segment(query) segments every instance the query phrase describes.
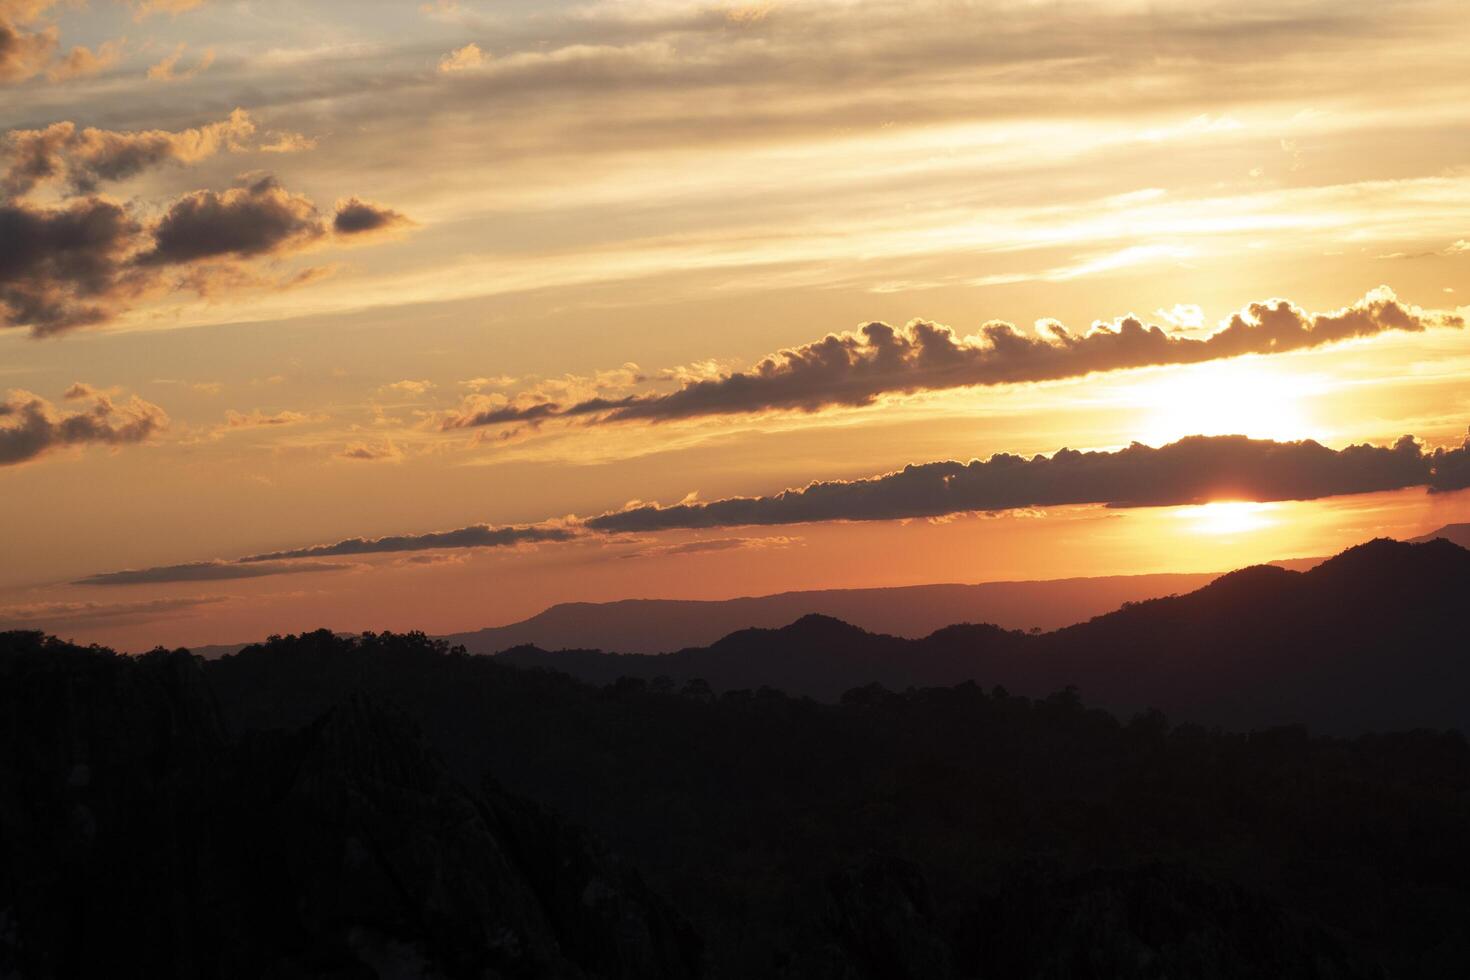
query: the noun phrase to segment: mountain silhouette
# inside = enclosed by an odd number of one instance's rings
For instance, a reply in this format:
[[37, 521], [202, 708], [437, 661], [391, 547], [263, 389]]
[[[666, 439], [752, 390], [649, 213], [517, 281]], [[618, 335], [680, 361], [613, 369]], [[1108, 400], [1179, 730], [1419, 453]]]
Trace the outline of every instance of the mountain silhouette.
[[717, 691], [767, 686], [828, 701], [869, 682], [897, 689], [973, 681], [1035, 696], [1073, 685], [1098, 705], [1125, 712], [1154, 708], [1199, 722], [1241, 729], [1302, 722], [1320, 730], [1343, 732], [1428, 726], [1470, 728], [1470, 662], [1453, 637], [1463, 637], [1470, 586], [1470, 552], [1442, 539], [1416, 544], [1381, 539], [1353, 548], [1304, 572], [1262, 565], [1227, 574], [1188, 594], [1147, 600], [1050, 633], [1033, 635], [988, 625], [955, 625], [913, 640], [865, 631], [826, 616], [806, 616], [781, 629], [741, 629], [708, 646], [653, 656], [517, 647], [497, 658], [516, 666], [552, 668], [603, 685], [624, 676], [684, 683], [700, 678]]
[[1443, 526], [1436, 530], [1409, 540], [1413, 543], [1422, 543], [1442, 538], [1458, 545], [1463, 548], [1470, 548], [1470, 523], [1456, 523]]
[[777, 628], [812, 613], [838, 618], [872, 632], [918, 639], [954, 622], [991, 622], [1013, 629], [1054, 629], [1116, 609], [1122, 603], [1192, 590], [1210, 582], [1218, 573], [1174, 573], [1028, 581], [800, 591], [723, 600], [630, 599], [599, 603], [585, 602], [559, 603], [521, 622], [444, 636], [473, 653], [495, 653], [518, 646], [533, 645], [549, 649], [598, 648], [626, 653], [654, 654], [711, 644], [728, 634], [749, 627]]
[[[1051, 580], [793, 591], [770, 595], [714, 600], [639, 599], [558, 603], [526, 619], [509, 624], [444, 635], [440, 638], [478, 654], [494, 654], [513, 647], [530, 645], [548, 649], [598, 648], [626, 653], [655, 654], [708, 645], [733, 632], [750, 627], [777, 628], [812, 613], [838, 618], [873, 632], [919, 639], [953, 622], [986, 621], [1016, 629], [1057, 628], [1113, 610], [1121, 604], [1198, 588], [1218, 576], [1214, 572], [1145, 574]], [[190, 651], [209, 660], [236, 653], [250, 644], [239, 642], [193, 646]], [[1298, 560], [1308, 566], [1321, 559]]]

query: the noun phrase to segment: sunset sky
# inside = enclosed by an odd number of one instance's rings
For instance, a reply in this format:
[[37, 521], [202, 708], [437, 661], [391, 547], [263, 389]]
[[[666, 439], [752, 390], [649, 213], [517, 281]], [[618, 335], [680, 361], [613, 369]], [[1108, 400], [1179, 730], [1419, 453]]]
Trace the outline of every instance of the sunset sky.
[[649, 596], [715, 598], [798, 589], [1225, 569], [1470, 521], [1470, 18], [1462, 1], [1125, 2], [540, 0], [297, 0], [0, 0], [0, 624], [136, 648], [246, 640], [304, 628], [460, 630], [515, 621], [555, 602]]

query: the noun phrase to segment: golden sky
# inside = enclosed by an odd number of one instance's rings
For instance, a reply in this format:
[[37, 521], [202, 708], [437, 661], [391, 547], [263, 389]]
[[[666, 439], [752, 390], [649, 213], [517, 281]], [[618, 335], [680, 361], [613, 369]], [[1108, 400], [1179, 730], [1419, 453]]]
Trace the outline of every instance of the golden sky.
[[1470, 317], [1470, 21], [1461, 2], [1020, 2], [795, 0], [739, 5], [678, 0], [350, 2], [0, 0], [0, 624], [137, 647], [236, 641], [301, 628], [461, 630], [509, 621], [561, 600], [657, 596], [714, 598], [794, 589], [1212, 569], [1329, 552], [1378, 534], [1408, 536], [1469, 518]]

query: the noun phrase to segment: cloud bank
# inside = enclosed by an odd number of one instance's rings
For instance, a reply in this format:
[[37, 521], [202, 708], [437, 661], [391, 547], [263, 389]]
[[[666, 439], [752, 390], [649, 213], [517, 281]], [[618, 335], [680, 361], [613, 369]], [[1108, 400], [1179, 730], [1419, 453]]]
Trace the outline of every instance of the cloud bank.
[[1196, 338], [1149, 325], [1132, 315], [1076, 335], [1056, 321], [1043, 321], [1033, 336], [1004, 321], [989, 321], [976, 335], [961, 336], [949, 327], [917, 319], [901, 329], [879, 322], [769, 355], [752, 369], [688, 380], [674, 392], [608, 397], [600, 396], [565, 404], [524, 396], [494, 403], [476, 395], [440, 422], [444, 430], [521, 423], [539, 424], [556, 418], [581, 419], [592, 423], [663, 422], [702, 417], [866, 406], [886, 395], [1075, 378], [1095, 373], [1153, 366], [1188, 364], [1243, 355], [1284, 353], [1390, 332], [1419, 332], [1433, 328], [1462, 328], [1465, 320], [1455, 313], [1425, 310], [1401, 302], [1388, 287], [1379, 287], [1349, 306], [1333, 312], [1310, 314], [1284, 299], [1251, 304], [1207, 336]]
[[1138, 443], [1114, 452], [1081, 452], [1068, 449], [1028, 458], [1002, 453], [985, 460], [935, 462], [908, 466], [900, 471], [862, 480], [817, 482], [771, 496], [733, 498], [665, 507], [647, 505], [588, 519], [588, 529], [612, 533], [937, 517], [968, 512], [1097, 503], [1114, 507], [1185, 505], [1224, 499], [1265, 501], [1303, 500], [1422, 486], [1436, 492], [1470, 487], [1470, 438], [1459, 449], [1427, 451], [1409, 435], [1390, 446], [1354, 445], [1337, 451], [1313, 441], [1278, 442], [1235, 436], [1193, 436], [1155, 449]]
[[[124, 584], [228, 578], [349, 567], [320, 563], [293, 565], [294, 560], [564, 542], [589, 536], [843, 521], [883, 521], [1070, 505], [1122, 507], [1175, 506], [1222, 500], [1304, 500], [1423, 486], [1436, 493], [1470, 487], [1470, 437], [1459, 448], [1427, 450], [1408, 434], [1389, 446], [1352, 445], [1337, 451], [1313, 441], [1280, 442], [1236, 436], [1193, 436], [1156, 448], [1137, 443], [1116, 451], [1081, 452], [1068, 449], [1029, 458], [1002, 453], [985, 460], [931, 462], [867, 479], [818, 482], [770, 496], [733, 498], [668, 506], [642, 505], [593, 517], [519, 526], [475, 525], [445, 532], [345, 540], [235, 559], [98, 574], [76, 584]], [[622, 557], [644, 558], [793, 545], [799, 537], [728, 537], [650, 547]]]
[[116, 404], [109, 396], [79, 382], [67, 390], [66, 398], [72, 401], [91, 400], [90, 406], [71, 412], [63, 411], [44, 398], [23, 390], [12, 390], [6, 400], [0, 402], [0, 466], [26, 462], [57, 448], [95, 444], [117, 446], [144, 442], [168, 426], [169, 418], [161, 407], [134, 396], [122, 405]]

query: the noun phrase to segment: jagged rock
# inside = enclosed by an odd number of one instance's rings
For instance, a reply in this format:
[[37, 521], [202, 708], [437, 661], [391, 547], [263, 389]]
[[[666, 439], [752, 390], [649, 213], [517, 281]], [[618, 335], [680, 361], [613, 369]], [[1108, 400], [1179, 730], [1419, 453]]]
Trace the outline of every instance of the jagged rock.
[[1343, 944], [1321, 928], [1295, 919], [1270, 901], [1239, 886], [1203, 878], [1181, 867], [1154, 865], [1137, 868], [1095, 871], [1064, 877], [1034, 869], [1018, 875], [983, 913], [976, 932], [985, 976], [1021, 976], [1044, 980], [1099, 977], [1131, 980], [1381, 980], [1379, 969], [1363, 967]]
[[861, 865], [830, 876], [827, 883], [831, 907], [831, 929], [843, 954], [843, 975], [860, 980], [944, 980], [954, 975], [951, 952], [934, 921], [932, 904], [926, 881], [917, 866], [897, 858], [871, 855]]
[[691, 928], [648, 889], [637, 872], [606, 851], [592, 835], [557, 821], [536, 803], [506, 794], [498, 785], [487, 779], [482, 793], [498, 834], [535, 892], [567, 956], [603, 977], [631, 980], [646, 977], [686, 978], [696, 976], [702, 944]]
[[313, 940], [291, 958], [318, 966], [336, 957], [361, 960], [363, 950], [416, 950], [422, 960], [453, 976], [476, 976], [488, 969], [509, 976], [577, 975], [562, 963], [556, 939], [535, 897], [491, 831], [475, 798], [449, 778], [406, 719], [353, 696], [301, 734], [290, 787], [270, 813], [270, 823], [279, 838], [290, 897], [301, 932]]

